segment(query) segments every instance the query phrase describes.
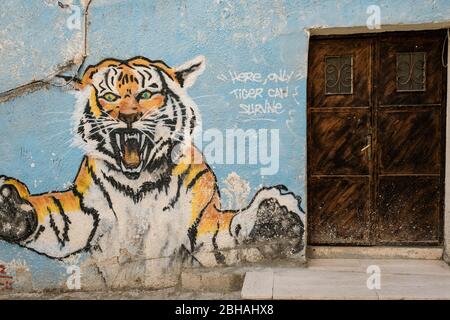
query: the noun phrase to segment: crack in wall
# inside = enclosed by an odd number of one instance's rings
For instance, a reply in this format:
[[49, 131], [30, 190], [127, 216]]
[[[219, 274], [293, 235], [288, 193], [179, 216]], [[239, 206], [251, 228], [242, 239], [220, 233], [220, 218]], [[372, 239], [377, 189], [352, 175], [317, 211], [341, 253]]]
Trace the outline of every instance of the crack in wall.
[[76, 77], [80, 78], [81, 76], [80, 72], [81, 72], [82, 67], [83, 67], [88, 55], [87, 53], [88, 47], [88, 35], [89, 17], [88, 19], [89, 13], [89, 9], [91, 4], [93, 0], [88, 0], [86, 4], [85, 3], [85, 8], [83, 17], [84, 21], [83, 40], [83, 51], [81, 59], [81, 62], [77, 69], [77, 70], [72, 79], [72, 80]]
[[[72, 59], [61, 65], [56, 67], [57, 71], [42, 79], [32, 81], [28, 83], [0, 93], [0, 103], [4, 103], [6, 102], [27, 94], [51, 87], [63, 87], [67, 86], [76, 78], [80, 78], [80, 73], [84, 65], [87, 58], [88, 39], [89, 9], [93, 0], [88, 0], [83, 2], [84, 9], [83, 16], [83, 40], [81, 57], [79, 62], [74, 59]], [[61, 85], [56, 84], [52, 80], [62, 73], [70, 70], [76, 66], [76, 72], [71, 76], [65, 77], [69, 79], [65, 84]]]

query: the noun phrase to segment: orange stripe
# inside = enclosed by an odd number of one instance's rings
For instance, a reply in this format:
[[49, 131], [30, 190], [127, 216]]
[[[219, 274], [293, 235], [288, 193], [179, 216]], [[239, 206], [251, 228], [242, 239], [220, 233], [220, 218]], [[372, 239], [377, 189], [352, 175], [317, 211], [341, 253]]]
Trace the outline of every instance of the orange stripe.
[[83, 194], [88, 190], [92, 183], [93, 178], [92, 177], [88, 170], [88, 166], [94, 173], [96, 169], [94, 160], [89, 158], [86, 158], [83, 162], [83, 163], [78, 174], [74, 183], [75, 187], [76, 187], [77, 191]]
[[[48, 193], [36, 196], [31, 196], [27, 199], [33, 206], [38, 216], [38, 220], [41, 224], [49, 214], [49, 211], [53, 213], [58, 213], [59, 209], [54, 202], [52, 198], [53, 197], [59, 200], [65, 213], [69, 214], [72, 212], [76, 212], [80, 210], [80, 199], [71, 191]], [[95, 171], [95, 162], [91, 159], [86, 158], [83, 162], [74, 184], [76, 188], [76, 190], [82, 194], [86, 193], [91, 185], [93, 179], [88, 170], [88, 167]]]
[[217, 226], [219, 223], [219, 231], [223, 231], [228, 230], [232, 219], [235, 213], [230, 211], [226, 211], [222, 212], [217, 210], [220, 206], [220, 199], [217, 193], [214, 200], [208, 206], [204, 212], [201, 220], [198, 227], [197, 232], [197, 236], [201, 236], [202, 234], [209, 233], [215, 233], [217, 230]]
[[13, 179], [10, 178], [5, 180], [4, 184], [6, 184], [14, 186], [17, 190], [21, 198], [25, 199], [26, 201], [30, 195], [27, 187], [22, 183], [14, 179]]
[[191, 190], [192, 190], [192, 195], [193, 197], [191, 205], [191, 210], [192, 214], [191, 218], [190, 225], [192, 225], [198, 217], [200, 213], [203, 209], [210, 201], [214, 195], [215, 189], [215, 182], [213, 177], [210, 172], [204, 174], [194, 185]]
[[100, 117], [101, 113], [100, 107], [98, 106], [97, 102], [97, 98], [95, 90], [91, 90], [90, 101], [89, 103], [91, 111], [96, 117]]

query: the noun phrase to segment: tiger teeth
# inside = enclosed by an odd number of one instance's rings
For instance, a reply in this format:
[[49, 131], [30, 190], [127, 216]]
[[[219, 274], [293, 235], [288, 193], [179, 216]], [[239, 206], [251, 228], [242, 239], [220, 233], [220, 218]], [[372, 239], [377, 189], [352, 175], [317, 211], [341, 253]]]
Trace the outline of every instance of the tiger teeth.
[[136, 140], [139, 146], [139, 149], [142, 154], [145, 154], [146, 139], [144, 134], [138, 132], [134, 132], [130, 133], [129, 132], [125, 133], [115, 133], [114, 138], [115, 136], [115, 141], [118, 147], [118, 149], [121, 155], [122, 155], [124, 150], [123, 150], [125, 143], [126, 143], [130, 140]]
[[139, 135], [136, 133], [129, 134], [131, 133], [127, 133], [123, 135], [125, 136], [124, 137], [125, 141], [128, 141], [130, 139], [134, 139], [139, 140]]

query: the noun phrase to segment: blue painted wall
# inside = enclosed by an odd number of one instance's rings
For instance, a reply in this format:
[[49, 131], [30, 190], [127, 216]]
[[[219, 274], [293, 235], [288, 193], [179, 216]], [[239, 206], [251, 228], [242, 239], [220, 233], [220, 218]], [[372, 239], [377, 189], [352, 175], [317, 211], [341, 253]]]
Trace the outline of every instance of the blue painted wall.
[[[87, 59], [83, 67], [109, 57], [124, 59], [139, 55], [154, 59], [161, 59], [171, 66], [178, 65], [200, 54], [207, 58], [206, 70], [189, 93], [198, 104], [203, 117], [203, 129], [217, 128], [223, 132], [229, 128], [280, 129], [280, 167], [277, 175], [261, 176], [260, 165], [231, 165], [217, 164], [213, 166], [220, 182], [234, 171], [250, 182], [253, 192], [262, 185], [286, 184], [291, 190], [305, 198], [306, 135], [306, 89], [308, 28], [365, 26], [368, 15], [366, 11], [369, 5], [380, 5], [382, 25], [450, 22], [450, 0], [424, 0], [384, 1], [350, 0], [333, 1], [299, 0], [236, 1], [218, 0], [205, 1], [145, 0], [123, 1], [93, 0], [89, 8], [87, 32]], [[32, 193], [64, 188], [74, 177], [82, 156], [81, 151], [71, 147], [70, 118], [75, 98], [62, 88], [50, 86], [37, 91], [10, 99], [0, 105], [0, 173], [15, 177], [26, 183]], [[67, 21], [77, 13], [77, 7], [83, 15], [87, 1], [60, 2], [76, 6], [71, 8], [57, 5], [57, 0], [28, 1], [4, 0], [0, 9], [0, 91], [4, 92], [35, 80], [50, 79], [55, 70], [71, 61], [79, 62], [83, 54], [85, 25], [81, 16], [81, 29], [68, 28]], [[61, 264], [15, 246], [1, 242], [0, 247], [0, 260], [24, 259], [31, 268], [36, 287], [55, 286], [65, 278], [65, 270]], [[235, 89], [260, 88], [264, 89], [287, 88], [289, 94], [285, 99], [265, 97], [254, 100], [240, 101], [230, 92]], [[263, 79], [273, 73], [291, 75], [289, 82], [245, 83], [232, 83], [230, 73], [248, 72], [259, 73]], [[240, 104], [265, 103], [266, 98], [271, 103], [279, 103], [279, 114], [243, 115]]]

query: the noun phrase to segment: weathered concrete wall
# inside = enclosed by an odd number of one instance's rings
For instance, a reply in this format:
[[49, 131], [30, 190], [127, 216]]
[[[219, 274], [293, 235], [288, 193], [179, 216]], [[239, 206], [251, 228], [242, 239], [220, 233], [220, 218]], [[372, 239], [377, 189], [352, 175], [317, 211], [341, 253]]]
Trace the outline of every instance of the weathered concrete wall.
[[[192, 199], [187, 199], [174, 210], [176, 218], [163, 218], [164, 212], [149, 202], [144, 209], [137, 204], [126, 206], [126, 195], [119, 192], [110, 199], [115, 212], [108, 203], [99, 204], [105, 196], [102, 190], [90, 194], [93, 208], [102, 213], [114, 213], [118, 220], [100, 219], [98, 230], [95, 219], [76, 224], [80, 204], [67, 210], [70, 223], [60, 217], [61, 210], [48, 194], [41, 204], [18, 193], [23, 202], [3, 196], [16, 209], [29, 202], [35, 211], [43, 211], [37, 224], [45, 227], [44, 236], [34, 241], [38, 228], [21, 245], [30, 247], [33, 251], [17, 245], [18, 239], [0, 242], [0, 259], [7, 268], [5, 272], [13, 277], [13, 286], [24, 290], [65, 287], [68, 274], [82, 267], [81, 288], [86, 290], [91, 286], [153, 286], [159, 281], [163, 286], [174, 285], [174, 276], [161, 281], [158, 275], [168, 269], [177, 270], [170, 255], [140, 252], [141, 248], [133, 245], [133, 232], [123, 226], [133, 224], [149, 229], [149, 223], [157, 225], [150, 242], [162, 250], [164, 245], [185, 244], [193, 261], [206, 265], [221, 264], [224, 254], [226, 263], [232, 264], [272, 259], [278, 253], [300, 248], [296, 236], [301, 236], [300, 247], [304, 244], [304, 233], [291, 232], [301, 225], [296, 219], [276, 220], [265, 214], [268, 210], [276, 216], [290, 216], [279, 204], [304, 220], [303, 212], [294, 207], [291, 192], [302, 198], [301, 207], [306, 209], [306, 82], [309, 29], [347, 27], [365, 27], [370, 14], [366, 11], [370, 5], [379, 5], [382, 25], [447, 23], [450, 15], [450, 1], [308, 1], [169, 1], [121, 0], [61, 1], [3, 1], [1, 9], [0, 60], [3, 72], [0, 78], [0, 127], [5, 138], [0, 144], [0, 174], [17, 179], [27, 186], [31, 195], [72, 188], [84, 155], [88, 154], [95, 160], [97, 153], [82, 143], [74, 144], [74, 119], [82, 120], [85, 110], [74, 108], [77, 103], [100, 103], [101, 96], [89, 97], [90, 92], [99, 93], [100, 76], [80, 83], [84, 93], [70, 93], [76, 81], [66, 82], [53, 76], [58, 73], [81, 79], [88, 65], [97, 65], [101, 60], [114, 58], [109, 64], [139, 56], [154, 60], [162, 60], [171, 67], [182, 66], [187, 61], [194, 61], [188, 68], [198, 64], [197, 56], [205, 56], [205, 66], [191, 69], [195, 84], [187, 89], [169, 77], [182, 69], [165, 70], [164, 83], [174, 90], [186, 105], [196, 105], [201, 116], [202, 139], [195, 139], [195, 143], [206, 153], [206, 159], [216, 176], [223, 209], [245, 209], [259, 189], [283, 184], [288, 191], [272, 188], [239, 215], [243, 232], [238, 236], [233, 229], [227, 244], [220, 247], [221, 238], [215, 237], [214, 225], [227, 222], [210, 219], [210, 239], [197, 239], [205, 246], [192, 250], [187, 234], [197, 213]], [[238, 148], [227, 144], [227, 131], [231, 129], [255, 130], [256, 148], [239, 161], [225, 158], [232, 152], [239, 153]], [[254, 226], [266, 241], [281, 241], [282, 245], [260, 246], [261, 242], [249, 241]], [[80, 253], [62, 261], [54, 259], [84, 248], [69, 244], [77, 242], [90, 246], [90, 251]], [[143, 223], [138, 213], [153, 208], [159, 218]], [[157, 203], [173, 198], [168, 191], [160, 191]], [[213, 191], [215, 186], [202, 186], [199, 194]], [[302, 260], [304, 251], [293, 250], [295, 259]], [[91, 252], [107, 251], [108, 244], [115, 249], [102, 256]], [[102, 107], [114, 108], [114, 102], [103, 102]], [[223, 158], [212, 152], [211, 148], [223, 151]], [[183, 216], [185, 229], [176, 225]], [[273, 232], [261, 232], [268, 223]], [[99, 67], [96, 73], [105, 75], [105, 69]], [[150, 66], [157, 71], [164, 71], [161, 66]], [[150, 239], [137, 232], [138, 239]], [[275, 142], [262, 146], [267, 139]], [[135, 212], [133, 220], [126, 214]], [[142, 102], [139, 107], [151, 109]], [[26, 214], [29, 207], [20, 207]]]

